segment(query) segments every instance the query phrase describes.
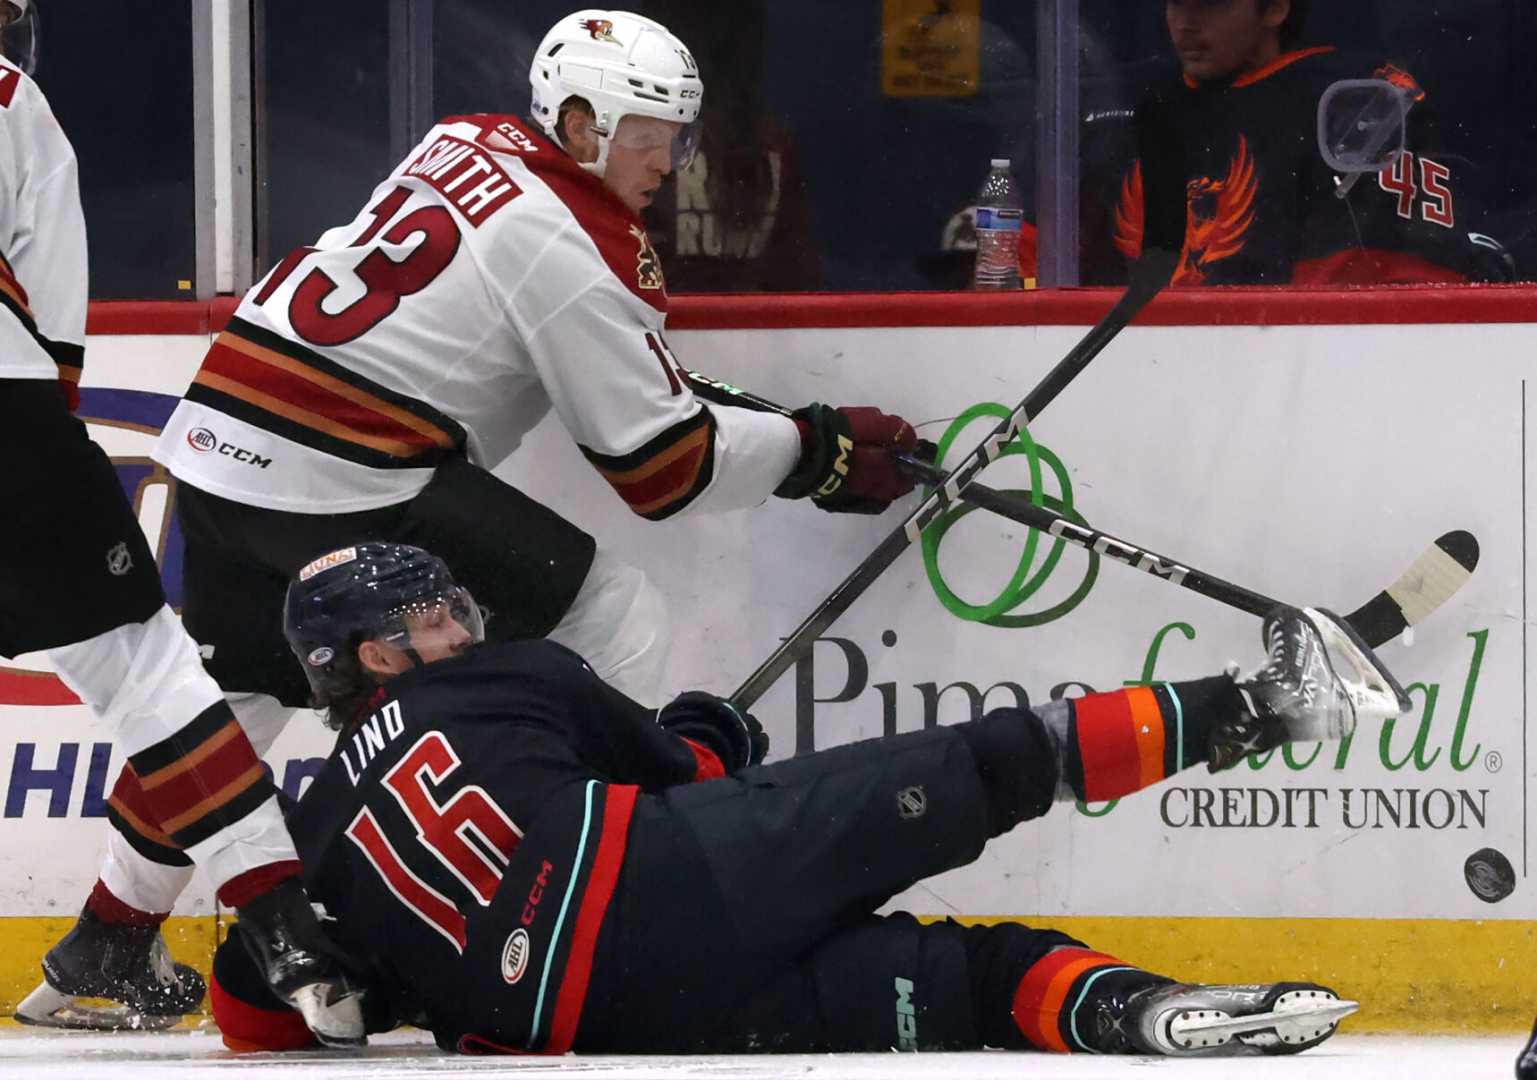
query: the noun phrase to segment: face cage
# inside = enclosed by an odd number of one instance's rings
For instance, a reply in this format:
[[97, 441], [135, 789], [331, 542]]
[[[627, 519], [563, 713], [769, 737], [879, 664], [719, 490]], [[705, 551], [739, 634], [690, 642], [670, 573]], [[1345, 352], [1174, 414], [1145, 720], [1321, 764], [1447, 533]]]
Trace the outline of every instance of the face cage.
[[35, 1], [22, 16], [0, 29], [0, 50], [9, 61], [30, 76], [36, 72], [40, 41], [40, 25], [37, 7]]

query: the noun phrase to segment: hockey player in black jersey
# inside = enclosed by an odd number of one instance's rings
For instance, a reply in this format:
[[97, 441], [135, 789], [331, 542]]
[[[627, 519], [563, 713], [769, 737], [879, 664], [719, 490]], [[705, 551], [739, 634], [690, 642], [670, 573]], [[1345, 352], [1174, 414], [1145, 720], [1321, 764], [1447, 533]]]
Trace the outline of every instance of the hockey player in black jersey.
[[[1296, 47], [1304, 12], [1304, 0], [1165, 0], [1166, 24], [1181, 70], [1163, 94], [1185, 139], [1188, 211], [1186, 244], [1173, 280], [1176, 285], [1285, 284], [1315, 286], [1508, 280], [1513, 272], [1499, 244], [1479, 230], [1475, 194], [1436, 128], [1426, 90], [1400, 66], [1325, 46]], [[1357, 178], [1333, 173], [1319, 151], [1316, 116], [1321, 97], [1337, 81], [1377, 79], [1397, 86], [1410, 103], [1408, 149], [1380, 173]], [[1116, 188], [1105, 193], [1114, 210], [1099, 230], [1129, 263], [1141, 253], [1142, 207], [1140, 166], [1118, 167]], [[1105, 156], [1105, 140], [1090, 138], [1089, 157]], [[1090, 265], [1104, 259], [1091, 237]]]
[[[406, 1020], [431, 1030], [442, 1047], [463, 1052], [716, 1052], [1003, 1048], [1178, 1055], [1290, 1053], [1318, 1044], [1357, 1006], [1308, 981], [1222, 987], [1185, 984], [1131, 966], [1056, 931], [1010, 922], [973, 927], [872, 914], [893, 895], [917, 881], [976, 859], [986, 842], [1066, 799], [1119, 798], [1203, 761], [1214, 771], [1286, 741], [1341, 737], [1404, 708], [1402, 691], [1363, 643], [1327, 613], [1279, 609], [1264, 625], [1270, 660], [1246, 680], [1224, 676], [1062, 700], [1034, 710], [997, 708], [975, 722], [870, 740], [763, 766], [768, 741], [757, 722], [720, 698], [690, 692], [653, 713], [602, 682], [574, 653], [552, 642], [481, 643], [480, 611], [438, 558], [402, 544], [366, 543], [331, 553], [303, 569], [289, 589], [285, 631], [340, 741], [290, 818], [311, 890], [335, 920], [330, 931], [351, 953], [375, 1030]], [[307, 1044], [307, 1035], [251, 975], [245, 953], [227, 941], [214, 960], [213, 1007], [228, 1046], [270, 1050]]]

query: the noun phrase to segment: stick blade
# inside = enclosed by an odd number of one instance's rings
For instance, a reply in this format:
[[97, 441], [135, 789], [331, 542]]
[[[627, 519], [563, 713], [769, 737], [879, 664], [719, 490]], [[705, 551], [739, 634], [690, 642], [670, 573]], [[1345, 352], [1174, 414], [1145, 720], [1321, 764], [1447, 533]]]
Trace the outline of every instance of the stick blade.
[[1423, 552], [1399, 578], [1344, 619], [1374, 648], [1387, 643], [1411, 626], [1417, 625], [1451, 598], [1465, 583], [1476, 568], [1480, 554], [1477, 539], [1464, 529], [1444, 534]]

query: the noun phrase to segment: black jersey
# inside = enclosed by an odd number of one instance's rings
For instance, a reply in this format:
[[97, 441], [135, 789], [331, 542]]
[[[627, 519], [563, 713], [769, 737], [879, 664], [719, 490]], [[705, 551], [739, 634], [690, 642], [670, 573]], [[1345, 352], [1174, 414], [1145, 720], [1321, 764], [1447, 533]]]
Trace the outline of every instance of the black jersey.
[[557, 1048], [579, 1018], [594, 946], [624, 860], [630, 816], [637, 794], [719, 774], [719, 761], [657, 725], [654, 713], [601, 682], [574, 653], [553, 642], [537, 641], [483, 644], [456, 658], [416, 669], [391, 681], [366, 721], [343, 737], [289, 819], [310, 894], [338, 919], [333, 933], [359, 964], [371, 994], [387, 996], [400, 1016], [422, 1016], [442, 1041], [456, 1037], [454, 1004], [462, 990], [460, 962], [475, 945], [477, 919], [489, 908], [504, 877], [518, 881], [528, 934], [507, 962], [508, 1008], [527, 1016], [527, 1050]]
[[[1469, 205], [1451, 158], [1422, 145], [1421, 134], [1430, 131], [1424, 92], [1409, 74], [1391, 65], [1369, 62], [1325, 46], [1288, 53], [1264, 66], [1219, 83], [1198, 84], [1184, 77], [1163, 95], [1185, 140], [1188, 213], [1186, 245], [1173, 282], [1178, 285], [1269, 284], [1355, 284], [1418, 281], [1459, 281], [1488, 276], [1487, 253], [1468, 240]], [[1326, 88], [1340, 79], [1385, 78], [1412, 93], [1418, 102], [1410, 114], [1409, 148], [1388, 171], [1361, 176], [1345, 199], [1335, 195], [1339, 180], [1322, 159], [1317, 138], [1317, 106]], [[1140, 255], [1143, 217], [1140, 167], [1124, 172], [1109, 227], [1116, 247], [1129, 260]]]

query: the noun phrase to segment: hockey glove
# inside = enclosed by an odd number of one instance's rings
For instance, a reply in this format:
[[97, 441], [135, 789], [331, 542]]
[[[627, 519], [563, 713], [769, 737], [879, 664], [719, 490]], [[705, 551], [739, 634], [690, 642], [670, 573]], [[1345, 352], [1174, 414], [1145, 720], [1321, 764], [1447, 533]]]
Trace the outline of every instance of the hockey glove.
[[769, 749], [769, 738], [759, 722], [750, 714], [739, 709], [728, 700], [700, 691], [688, 691], [660, 709], [657, 722], [671, 733], [705, 746], [718, 757], [728, 774], [763, 761]]
[[870, 407], [831, 407], [815, 403], [791, 414], [801, 435], [802, 451], [800, 462], [773, 494], [787, 499], [809, 497], [818, 508], [831, 512], [874, 514], [884, 511], [892, 501], [910, 492], [914, 485], [893, 456], [894, 451], [912, 452], [918, 441], [913, 427], [901, 418]]

